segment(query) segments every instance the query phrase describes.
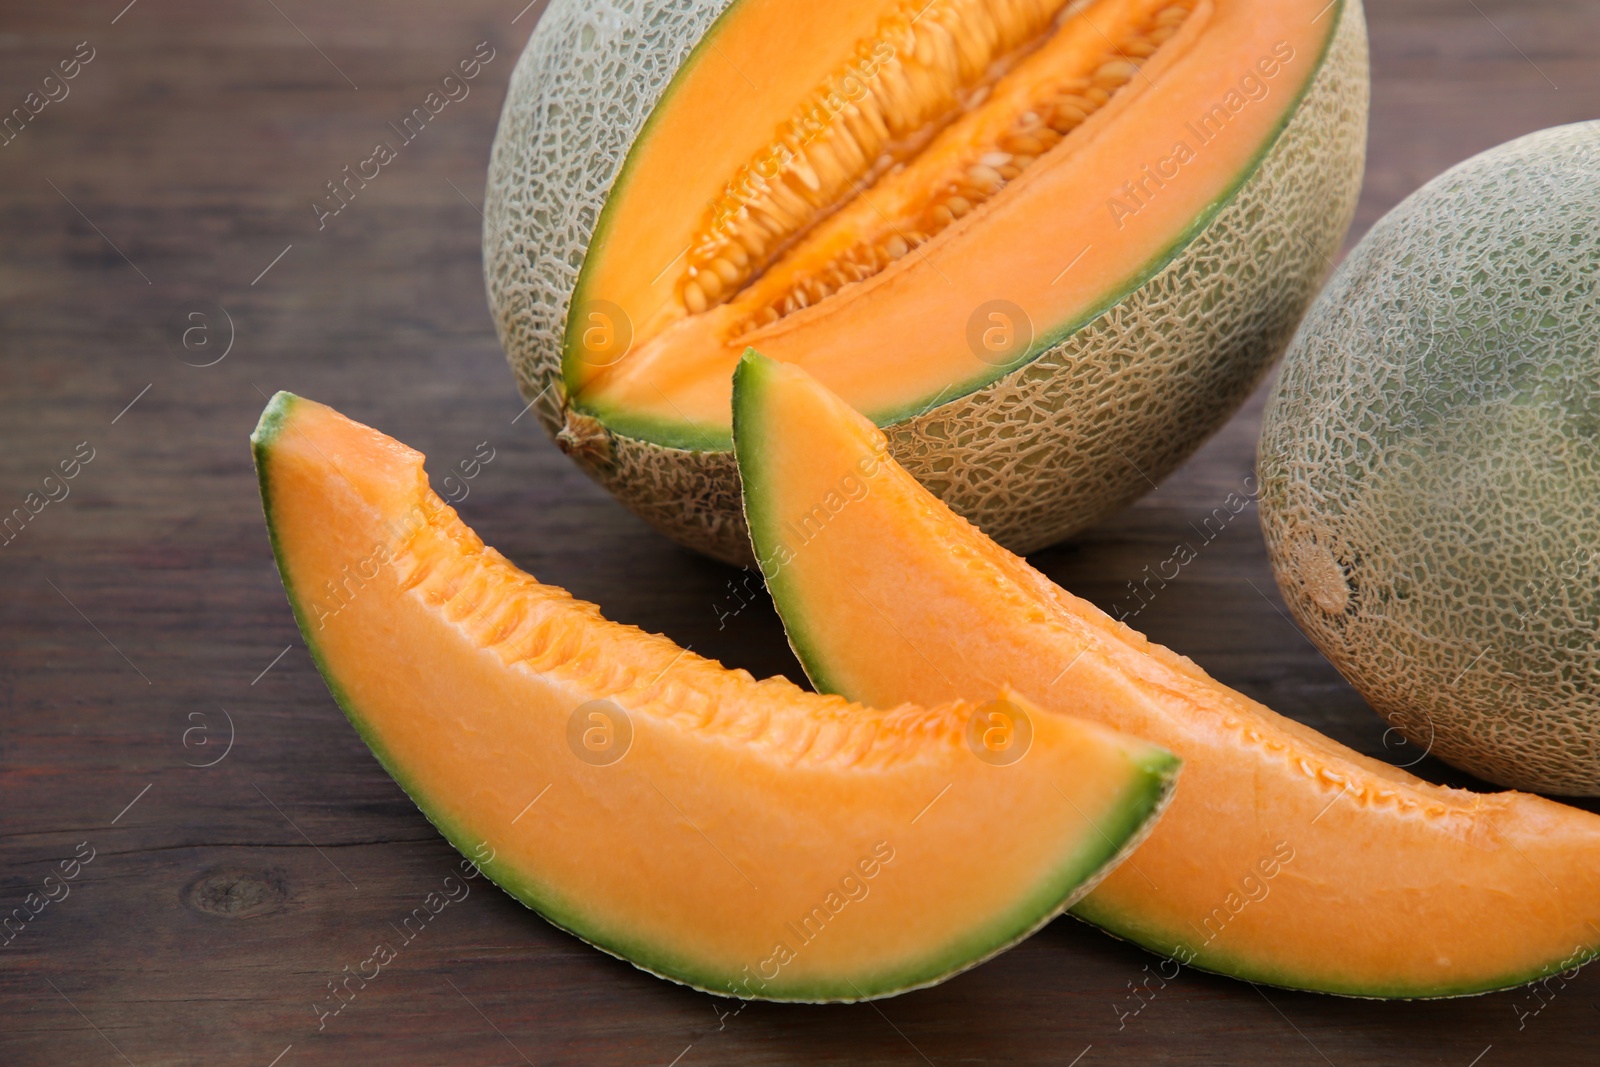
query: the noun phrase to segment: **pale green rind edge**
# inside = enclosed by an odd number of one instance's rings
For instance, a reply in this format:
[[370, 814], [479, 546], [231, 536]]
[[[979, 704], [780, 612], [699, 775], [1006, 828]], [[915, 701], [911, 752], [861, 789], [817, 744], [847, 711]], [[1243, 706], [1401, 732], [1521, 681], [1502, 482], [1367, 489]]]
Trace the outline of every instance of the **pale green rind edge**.
[[251, 438], [264, 515], [277, 567], [302, 638], [331, 695], [379, 763], [448, 842], [502, 889], [552, 924], [604, 952], [655, 976], [714, 995], [778, 1001], [824, 1003], [876, 999], [938, 984], [1012, 947], [1072, 906], [1144, 838], [1170, 799], [1179, 760], [1157, 747], [1129, 761], [1130, 782], [1116, 807], [1117, 819], [1094, 834], [1040, 886], [992, 924], [940, 949], [939, 956], [883, 974], [845, 977], [841, 983], [798, 985], [775, 994], [754, 995], [730, 978], [711, 979], [693, 962], [605, 930], [603, 925], [540, 884], [536, 876], [501, 858], [486, 861], [474, 860], [474, 843], [486, 840], [458, 821], [441, 816], [420, 790], [413, 789], [399, 762], [389, 753], [347, 693], [313, 635], [312, 621], [287, 574], [286, 553], [274, 521], [270, 468], [273, 444], [289, 423], [298, 396], [281, 390], [269, 401]]
[[750, 347], [743, 355], [733, 374], [732, 413], [734, 448], [742, 489], [744, 515], [757, 567], [779, 613], [788, 644], [817, 692], [841, 694], [846, 690], [831, 674], [823, 657], [814, 650], [819, 644], [808, 638], [811, 627], [805, 608], [807, 598], [794, 582], [791, 569], [774, 562], [783, 543], [767, 517], [770, 510], [767, 500], [776, 495], [772, 479], [764, 476], [763, 458], [767, 451], [763, 443], [772, 430], [761, 399], [774, 388], [771, 377], [778, 364]]
[[[611, 191], [624, 187], [632, 171], [639, 165], [640, 149], [650, 141], [662, 116], [662, 106], [708, 54], [716, 49], [715, 40], [723, 23], [740, 4], [742, 0], [711, 0], [725, 5], [690, 49], [682, 64], [650, 110], [611, 183]], [[616, 196], [608, 195], [592, 230], [588, 249], [568, 306], [580, 304], [586, 295], [590, 274], [586, 268], [591, 257], [605, 249], [614, 219]], [[614, 417], [619, 428], [632, 425], [639, 432], [625, 431], [628, 435], [650, 440], [653, 433], [675, 434], [685, 440], [699, 440], [703, 435], [695, 424], [658, 422], [647, 419], [635, 419], [630, 422], [625, 413], [615, 412], [602, 417], [610, 425]], [[573, 392], [572, 365], [580, 360], [576, 353], [582, 349], [577, 340], [578, 326], [569, 317], [562, 334], [561, 377], [570, 396]], [[731, 449], [731, 434], [719, 428], [715, 435], [717, 451]], [[692, 444], [673, 447], [700, 448]]]
[[512, 73], [493, 145], [485, 192], [483, 238], [486, 293], [502, 345], [536, 416], [553, 437], [561, 429], [567, 391], [565, 365], [570, 311], [589, 250], [603, 239], [613, 188], [630, 166], [633, 148], [647, 137], [659, 104], [685, 69], [694, 66], [712, 35], [708, 32], [739, 0], [552, 0], [541, 15]]
[[[1195, 953], [1182, 967], [1291, 991], [1314, 992], [1354, 999], [1383, 1000], [1439, 1000], [1487, 995], [1529, 984], [1600, 958], [1600, 944], [1590, 951], [1547, 963], [1531, 970], [1462, 984], [1425, 987], [1397, 984], [1390, 986], [1361, 985], [1331, 978], [1310, 984], [1282, 967], [1265, 966], [1237, 954], [1217, 950]], [[1080, 901], [1070, 912], [1074, 917], [1155, 954], [1178, 962], [1195, 950], [1186, 938], [1157, 933], [1133, 919], [1116, 914], [1113, 909], [1096, 909]]]

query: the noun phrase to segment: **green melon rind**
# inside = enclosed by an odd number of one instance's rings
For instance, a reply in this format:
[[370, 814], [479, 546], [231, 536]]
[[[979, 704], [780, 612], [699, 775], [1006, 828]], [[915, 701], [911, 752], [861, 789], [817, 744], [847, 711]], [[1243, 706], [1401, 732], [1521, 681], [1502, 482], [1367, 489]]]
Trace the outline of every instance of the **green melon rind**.
[[1004, 916], [942, 951], [937, 962], [910, 966], [876, 979], [876, 987], [851, 985], [851, 994], [843, 995], [820, 990], [783, 999], [816, 1002], [871, 1000], [936, 985], [992, 959], [1023, 941], [1073, 907], [1143, 843], [1171, 799], [1182, 761], [1157, 746], [1148, 746], [1130, 761], [1130, 784], [1112, 808], [1112, 818], [1097, 825], [1077, 853]]
[[681, 452], [726, 454], [732, 452], [733, 442], [731, 427], [713, 426], [681, 420], [667, 420], [651, 414], [590, 401], [573, 401], [570, 409], [572, 413], [591, 417], [599, 422], [614, 437], [640, 441]]
[[[1089, 897], [1071, 906], [1070, 914], [1115, 936], [1193, 969], [1280, 988], [1370, 999], [1433, 999], [1479, 995], [1525, 984], [1600, 956], [1600, 942], [1588, 953], [1550, 962], [1531, 970], [1454, 986], [1368, 985], [1342, 980], [1336, 973], [1313, 976], [1287, 967], [1268, 965], [1217, 945], [1195, 948], [1187, 933], [1159, 928], [1145, 917], [1108, 907]], [[793, 580], [793, 572], [784, 567], [778, 550], [782, 540], [770, 519], [774, 480], [763, 476], [763, 460], [770, 452], [762, 445], [771, 424], [762, 402], [773, 386], [771, 374], [777, 364], [750, 350], [743, 356], [734, 378], [734, 408], [735, 448], [743, 476], [744, 506], [756, 556], [791, 645], [806, 674], [820, 693], [848, 693], [832, 676], [827, 659], [820, 650], [826, 645], [810, 637], [813, 622], [808, 617], [806, 591]]]
[[1470, 158], [1431, 180], [1380, 220], [1356, 247], [1305, 319], [1266, 407], [1259, 441], [1260, 517], [1279, 588], [1302, 630], [1377, 711], [1414, 743], [1455, 766], [1509, 788], [1567, 795], [1600, 795], [1600, 703], [1593, 681], [1600, 668], [1600, 587], [1595, 531], [1600, 515], [1600, 230], [1600, 121], [1540, 130]]
[[[614, 208], [608, 190], [626, 186], [629, 176], [643, 154], [640, 149], [647, 146], [662, 113], [657, 105], [672, 93], [673, 87], [687, 79], [704, 59], [716, 50], [715, 40], [721, 23], [737, 5], [738, 0], [713, 0], [697, 9], [701, 17], [714, 13], [712, 19], [692, 42], [687, 55], [646, 115], [614, 176], [610, 182], [604, 205], [594, 227], [586, 253], [604, 249], [614, 220]], [[563, 330], [563, 350], [567, 353], [581, 352], [576, 323], [568, 321]], [[680, 43], [691, 38], [699, 19], [686, 19], [672, 28], [674, 39]], [[679, 436], [687, 434], [690, 447], [697, 447], [702, 434], [698, 428], [675, 424]], [[562, 385], [569, 395], [574, 391], [572, 377], [567, 371], [575, 357], [569, 356], [562, 359]], [[579, 303], [586, 297], [587, 277], [581, 270], [570, 303]], [[649, 421], [640, 421], [640, 435], [654, 440]], [[731, 438], [724, 430], [713, 436], [728, 439], [718, 447], [725, 449], [731, 447]], [[551, 15], [548, 9], [539, 24], [540, 29]]]
[[[826, 659], [818, 650], [825, 644], [812, 638], [813, 624], [809, 616], [807, 592], [795, 582], [793, 570], [786, 566], [781, 551], [784, 542], [772, 516], [772, 503], [778, 495], [773, 478], [766, 475], [766, 459], [771, 453], [765, 442], [775, 431], [766, 404], [774, 389], [783, 388], [773, 380], [778, 364], [751, 347], [744, 353], [733, 374], [732, 417], [734, 452], [739, 471], [742, 494], [742, 509], [757, 567], [781, 617], [786, 640], [816, 691], [841, 695], [847, 688], [832, 676]], [[886, 531], [885, 536], [895, 536], [895, 531]]]
[[[924, 410], [876, 413], [898, 461], [949, 504], [1007, 547], [1024, 553], [1059, 540], [1122, 507], [1187, 458], [1244, 400], [1283, 349], [1326, 274], [1355, 209], [1364, 163], [1368, 87], [1365, 19], [1359, 0], [1340, 0], [1323, 16], [1334, 22], [1317, 69], [1283, 124], [1204, 222], [1179, 237], [1085, 325], [983, 388]], [[721, 432], [683, 438], [677, 448], [618, 432], [608, 419], [653, 436], [671, 436], [667, 425], [606, 412], [602, 418], [569, 406], [562, 370], [565, 314], [592, 233], [582, 231], [584, 219], [599, 219], [628, 147], [605, 166], [573, 169], [558, 152], [567, 126], [544, 117], [553, 103], [591, 117], [599, 106], [558, 84], [575, 22], [569, 5], [551, 9], [514, 74], [490, 172], [485, 228], [486, 278], [502, 341], [525, 396], [563, 449], [632, 511], [677, 541], [731, 563], [751, 564], [735, 460]], [[673, 22], [686, 55], [699, 24]], [[568, 220], [563, 233], [538, 221], [548, 216]], [[652, 82], [652, 108], [668, 86]], [[551, 215], [535, 217], [531, 205], [546, 203]], [[642, 116], [625, 134], [629, 141], [644, 122]]]
[[[1588, 951], [1553, 960], [1532, 969], [1464, 984], [1427, 987], [1398, 984], [1387, 986], [1363, 985], [1328, 976], [1311, 981], [1287, 968], [1267, 966], [1238, 954], [1220, 950], [1196, 951], [1187, 937], [1153, 929], [1136, 916], [1121, 914], [1110, 908], [1094, 908], [1086, 901], [1074, 905], [1070, 912], [1074, 917], [1155, 954], [1179, 962], [1192, 955], [1183, 967], [1292, 991], [1321, 993], [1355, 999], [1386, 1000], [1434, 1000], [1478, 996], [1518, 987], [1576, 968], [1600, 957], [1600, 940]], [[1326, 957], [1327, 952], [1318, 948], [1317, 953]]]
[[485, 281], [503, 347], [540, 421], [553, 436], [562, 428], [567, 392], [562, 364], [568, 311], [588, 248], [604, 240], [602, 222], [612, 189], [627, 169], [631, 147], [647, 135], [655, 109], [679, 71], [692, 66], [712, 27], [735, 0], [612, 0], [601, 7], [583, 0], [552, 0], [541, 16], [513, 72], [492, 151], [484, 209]]
[[280, 390], [266, 407], [251, 438], [266, 523], [278, 571], [306, 647], [336, 702], [379, 763], [448, 842], [503, 890], [553, 924], [596, 948], [660, 978], [719, 996], [821, 1003], [878, 999], [939, 983], [1012, 947], [1071, 907], [1141, 843], [1170, 799], [1180, 760], [1154, 745], [1130, 757], [1128, 786], [1114, 807], [1114, 820], [1103, 824], [1038, 887], [995, 921], [924, 960], [887, 973], [847, 977], [837, 983], [794, 984], [773, 995], [753, 996], [731, 976], [707, 974], [699, 963], [607, 927], [603, 918], [590, 914], [506, 858], [473, 859], [487, 835], [472, 833], [465, 821], [444, 817], [422, 790], [414, 788], [401, 763], [386, 748], [349, 695], [315, 637], [314, 618], [288, 576], [286, 552], [274, 521], [271, 463], [275, 441], [291, 425], [296, 396]]

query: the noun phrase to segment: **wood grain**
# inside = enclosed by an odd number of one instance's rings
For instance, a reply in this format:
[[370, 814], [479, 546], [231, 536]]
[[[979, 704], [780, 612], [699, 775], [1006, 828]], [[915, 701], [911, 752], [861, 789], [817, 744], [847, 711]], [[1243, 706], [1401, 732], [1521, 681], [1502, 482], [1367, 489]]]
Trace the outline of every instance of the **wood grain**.
[[[1281, 992], [1185, 971], [1142, 1005], [1130, 992], [1157, 960], [1069, 919], [950, 984], [874, 1005], [822, 1008], [736, 1005], [651, 979], [555, 930], [485, 883], [443, 913], [319, 1032], [315, 1005], [452, 869], [457, 857], [378, 767], [336, 710], [297, 637], [270, 559], [245, 440], [267, 395], [281, 386], [327, 402], [426, 451], [440, 471], [487, 440], [496, 452], [460, 510], [516, 562], [635, 623], [753, 672], [798, 675], [770, 606], [758, 601], [724, 620], [737, 574], [660, 540], [581, 476], [520, 412], [483, 303], [477, 203], [505, 81], [539, 10], [508, 2], [310, 4], [307, 0], [98, 0], [82, 5], [0, 5], [0, 105], [9, 110], [85, 40], [95, 58], [0, 154], [0, 512], [21, 503], [56, 463], [88, 441], [94, 460], [0, 552], [0, 905], [17, 907], [85, 841], [95, 857], [0, 953], [0, 1064], [679, 1063], [1400, 1064], [1592, 1063], [1599, 981], [1588, 971], [1553, 996], [1520, 991], [1458, 1002], [1375, 1003]], [[1374, 87], [1370, 166], [1356, 231], [1449, 164], [1525, 131], [1590, 117], [1600, 93], [1600, 8], [1580, 0], [1382, 0], [1371, 5]], [[1139, 626], [1244, 691], [1367, 752], [1403, 763], [1412, 753], [1383, 746], [1384, 726], [1283, 616], [1251, 512], [1246, 512], [1136, 618]], [[1250, 473], [1260, 396], [1189, 465], [1123, 516], [1035, 560], [1053, 577], [1106, 607]], [[322, 230], [310, 205], [482, 40], [497, 50], [465, 100], [450, 105]], [[208, 308], [215, 354], [228, 331], [215, 306], [232, 318], [233, 348], [215, 366], [177, 344], [173, 320]], [[1461, 780], [1428, 760], [1430, 777]]]

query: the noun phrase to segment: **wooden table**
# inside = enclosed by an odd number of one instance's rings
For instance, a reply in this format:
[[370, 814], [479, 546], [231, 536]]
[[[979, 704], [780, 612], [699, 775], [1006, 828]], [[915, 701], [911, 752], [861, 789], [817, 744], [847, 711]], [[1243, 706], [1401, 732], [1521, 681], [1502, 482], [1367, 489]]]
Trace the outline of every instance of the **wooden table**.
[[[1129, 991], [1156, 959], [1067, 918], [1000, 958], [943, 986], [877, 1004], [827, 1007], [738, 1005], [652, 979], [558, 931], [486, 884], [450, 908], [320, 1032], [313, 1004], [450, 870], [456, 857], [376, 764], [334, 706], [294, 629], [267, 547], [246, 440], [266, 396], [281, 386], [336, 405], [449, 463], [487, 440], [496, 452], [460, 510], [512, 559], [626, 620], [758, 673], [798, 674], [772, 611], [757, 605], [720, 630], [716, 611], [736, 573], [670, 546], [595, 488], [524, 418], [484, 306], [477, 204], [505, 82], [538, 13], [515, 0], [321, 5], [291, 0], [96, 0], [76, 5], [7, 2], [0, 20], [0, 104], [12, 108], [62, 60], [89, 54], [69, 89], [0, 150], [0, 510], [10, 510], [85, 441], [94, 458], [0, 553], [0, 904], [18, 906], [64, 858], [94, 856], [0, 954], [0, 1064], [427, 1064], [996, 1063], [1594, 1064], [1600, 978], [1588, 971], [1550, 1000], [1524, 990], [1457, 1002], [1377, 1003], [1281, 992], [1185, 971], [1141, 1007]], [[1444, 167], [1520, 133], [1593, 116], [1600, 93], [1600, 7], [1587, 0], [1376, 0], [1371, 6], [1374, 84], [1370, 169], [1355, 233]], [[1143, 628], [1241, 690], [1366, 752], [1400, 761], [1410, 754], [1383, 748], [1383, 725], [1283, 616], [1254, 521], [1233, 523], [1138, 619]], [[1190, 464], [1128, 513], [1034, 560], [1061, 583], [1105, 605], [1250, 472], [1260, 396]], [[310, 205], [482, 40], [496, 51], [465, 100], [451, 104], [323, 230]]]

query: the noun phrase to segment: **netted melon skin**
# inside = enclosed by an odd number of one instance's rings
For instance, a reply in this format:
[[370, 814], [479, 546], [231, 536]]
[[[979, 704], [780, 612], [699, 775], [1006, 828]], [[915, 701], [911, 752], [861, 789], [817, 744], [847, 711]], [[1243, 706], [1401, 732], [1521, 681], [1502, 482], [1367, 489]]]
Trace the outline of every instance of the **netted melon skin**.
[[674, 539], [725, 561], [744, 563], [751, 558], [732, 452], [692, 453], [616, 435], [568, 407], [561, 367], [566, 314], [597, 221], [629, 150], [674, 75], [731, 0], [551, 0], [513, 71], [492, 151], [485, 201], [484, 251], [486, 288], [502, 346], [531, 410], [564, 451], [631, 510]]
[[[1024, 366], [978, 390], [885, 427], [894, 457], [956, 510], [1014, 551], [1028, 552], [1069, 536], [1127, 505], [1192, 454], [1241, 404], [1284, 348], [1323, 280], [1353, 216], [1364, 166], [1369, 83], [1366, 28], [1360, 0], [1343, 0], [1326, 14], [1339, 25], [1298, 108], [1241, 183], [1122, 296]], [[566, 310], [594, 225], [628, 148], [679, 63], [723, 6], [608, 4], [598, 13], [558, 0], [547, 10], [513, 75], [491, 163], [486, 209], [485, 264], [491, 308], [524, 397], [562, 448], [634, 513], [680, 543], [732, 564], [753, 564], [732, 451], [676, 449], [621, 435], [567, 406], [560, 365]]]
[[1600, 122], [1537, 132], [1469, 160], [1430, 182], [1396, 208], [1363, 240], [1307, 317], [1291, 347], [1266, 413], [1259, 446], [1260, 514], [1279, 585], [1300, 626], [1368, 701], [1407, 739], [1458, 767], [1505, 787], [1572, 795], [1600, 795], [1600, 403]]

